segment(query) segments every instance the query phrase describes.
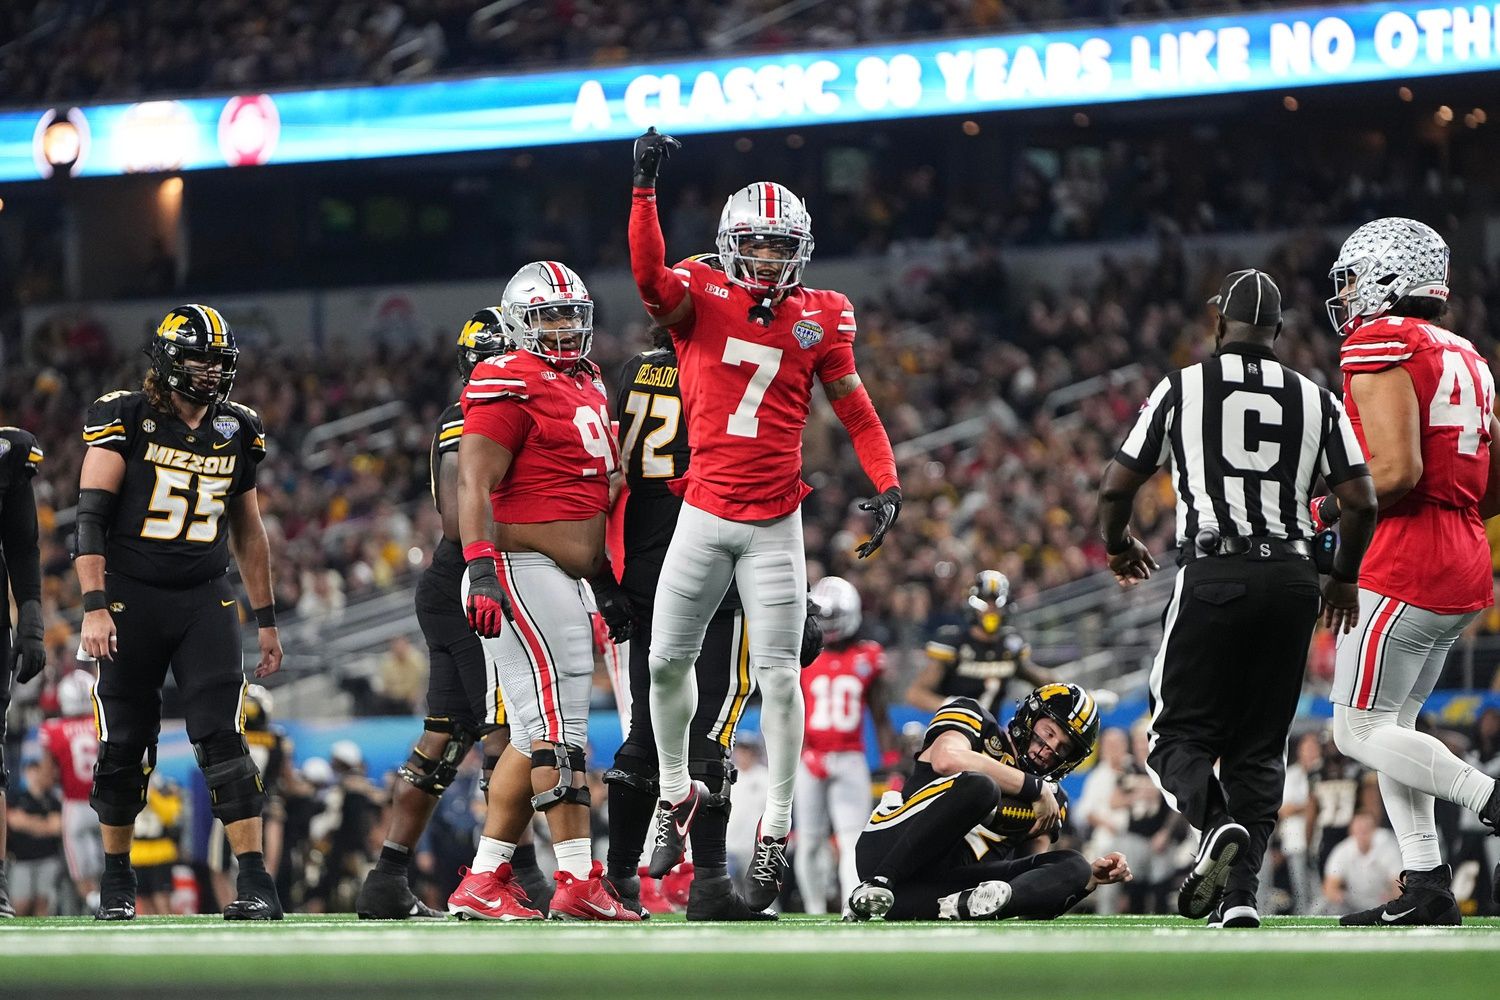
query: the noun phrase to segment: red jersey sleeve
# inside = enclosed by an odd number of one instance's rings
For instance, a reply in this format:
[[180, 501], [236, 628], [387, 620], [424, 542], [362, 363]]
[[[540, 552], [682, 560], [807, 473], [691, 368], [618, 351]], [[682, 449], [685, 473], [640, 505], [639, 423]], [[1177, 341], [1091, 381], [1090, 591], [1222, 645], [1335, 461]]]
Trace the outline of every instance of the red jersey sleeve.
[[836, 295], [831, 306], [837, 310], [837, 322], [832, 336], [827, 339], [827, 346], [819, 359], [817, 373], [820, 380], [825, 383], [830, 383], [856, 372], [853, 344], [857, 330], [853, 306], [846, 296]]
[[1383, 317], [1363, 324], [1345, 338], [1340, 349], [1340, 368], [1347, 374], [1374, 373], [1400, 365], [1411, 358], [1415, 352], [1413, 321], [1403, 317]]
[[463, 434], [480, 434], [499, 444], [513, 454], [519, 451], [533, 425], [533, 419], [521, 401], [515, 398], [506, 398], [471, 407], [466, 401]]

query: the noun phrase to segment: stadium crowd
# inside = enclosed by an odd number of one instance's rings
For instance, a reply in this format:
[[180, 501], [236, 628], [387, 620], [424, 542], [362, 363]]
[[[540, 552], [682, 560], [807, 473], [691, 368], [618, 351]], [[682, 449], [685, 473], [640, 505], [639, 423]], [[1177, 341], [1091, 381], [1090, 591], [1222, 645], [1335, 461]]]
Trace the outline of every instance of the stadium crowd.
[[1097, 22], [1181, 12], [1260, 6], [1238, 0], [956, 0], [919, 4], [866, 0], [854, 4], [820, 3], [787, 17], [775, 14], [786, 0], [736, 0], [732, 3], [576, 0], [490, 5], [471, 0], [273, 0], [250, 7], [231, 2], [194, 3], [189, 0], [23, 0], [0, 9], [0, 91], [8, 102], [127, 98], [335, 83], [407, 81], [432, 76], [564, 62], [604, 64], [711, 50], [755, 50], [855, 44], [887, 39], [966, 32], [1003, 31], [1084, 18]]

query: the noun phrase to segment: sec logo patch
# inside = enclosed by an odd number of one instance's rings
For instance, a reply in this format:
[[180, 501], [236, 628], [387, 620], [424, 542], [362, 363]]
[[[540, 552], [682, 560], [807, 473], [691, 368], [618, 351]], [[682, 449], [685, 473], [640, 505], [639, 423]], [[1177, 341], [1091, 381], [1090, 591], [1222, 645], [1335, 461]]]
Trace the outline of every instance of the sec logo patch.
[[802, 349], [809, 349], [823, 340], [823, 329], [818, 323], [804, 319], [798, 321], [793, 327], [793, 333]]

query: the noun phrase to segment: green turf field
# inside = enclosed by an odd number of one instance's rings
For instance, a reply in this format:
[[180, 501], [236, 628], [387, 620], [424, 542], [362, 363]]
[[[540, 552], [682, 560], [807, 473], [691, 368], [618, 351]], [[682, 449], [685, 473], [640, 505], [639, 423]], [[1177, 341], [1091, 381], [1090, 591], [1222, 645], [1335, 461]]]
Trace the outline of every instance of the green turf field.
[[0, 997], [64, 996], [231, 997], [424, 997], [451, 994], [556, 1000], [855, 998], [1027, 998], [1193, 997], [1198, 998], [1296, 997], [1339, 998], [1500, 996], [1500, 920], [1472, 919], [1453, 929], [1339, 929], [1331, 918], [1275, 918], [1259, 931], [1215, 931], [1175, 918], [1078, 916], [1047, 923], [841, 925], [827, 918], [791, 917], [772, 925], [689, 924], [669, 917], [638, 926], [572, 924], [368, 923], [345, 917], [293, 917], [280, 924], [228, 925], [216, 918], [141, 918], [128, 925], [99, 925], [78, 917], [0, 923]]

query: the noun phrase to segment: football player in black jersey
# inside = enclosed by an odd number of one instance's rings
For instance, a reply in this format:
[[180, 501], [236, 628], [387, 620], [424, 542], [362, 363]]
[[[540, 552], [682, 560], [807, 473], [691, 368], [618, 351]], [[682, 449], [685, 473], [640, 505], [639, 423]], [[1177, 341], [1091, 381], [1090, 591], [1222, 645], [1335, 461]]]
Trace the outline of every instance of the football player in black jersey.
[[[683, 500], [667, 484], [687, 472], [689, 450], [675, 353], [668, 333], [658, 328], [653, 335], [653, 349], [631, 358], [624, 367], [614, 410], [620, 421], [620, 451], [628, 489], [624, 517], [624, 570], [618, 584], [607, 569], [592, 580], [600, 612], [617, 643], [629, 639], [629, 729], [604, 780], [608, 786], [609, 844], [607, 875], [626, 905], [641, 913], [638, 865], [659, 797], [657, 752], [650, 711], [648, 658], [655, 587]], [[703, 781], [710, 793], [692, 827], [693, 874], [687, 909], [688, 920], [764, 920], [774, 915], [750, 909], [733, 887], [727, 875], [726, 838], [729, 814], [730, 754], [736, 728], [755, 685], [748, 661], [748, 638], [736, 588], [732, 585], [710, 624], [696, 667], [698, 706], [690, 731], [689, 770], [694, 779]], [[653, 853], [653, 875], [660, 877], [679, 862], [678, 857]], [[691, 258], [722, 270], [716, 255], [706, 254]], [[807, 655], [811, 636], [804, 639], [804, 664], [817, 654]]]
[[[401, 780], [393, 789], [390, 827], [379, 858], [362, 885], [355, 908], [361, 919], [446, 918], [446, 914], [423, 904], [409, 888], [408, 874], [412, 855], [444, 790], [454, 779], [463, 760], [476, 741], [483, 742], [484, 786], [510, 739], [504, 704], [497, 693], [495, 705], [487, 704], [488, 675], [482, 643], [469, 624], [461, 598], [461, 582], [466, 566], [459, 540], [457, 459], [464, 418], [459, 401], [442, 412], [430, 447], [430, 483], [444, 532], [418, 584], [415, 597], [418, 620], [429, 650], [430, 671], [424, 732], [398, 773]], [[498, 307], [489, 307], [474, 314], [464, 325], [457, 340], [458, 370], [465, 384], [477, 363], [515, 349], [504, 334]], [[534, 843], [519, 843], [511, 864], [528, 897], [543, 907], [551, 889], [536, 864]]]
[[[6, 847], [5, 793], [7, 774], [5, 758], [6, 716], [11, 696], [12, 674], [16, 683], [27, 683], [45, 667], [44, 627], [40, 603], [41, 589], [37, 515], [32, 483], [44, 456], [31, 433], [10, 426], [0, 428], [0, 600], [5, 601], [6, 621], [0, 631], [0, 918], [15, 917], [9, 898], [5, 867]], [[10, 626], [6, 582], [20, 611], [14, 632]]]
[[[849, 895], [847, 919], [993, 919], [1009, 917], [1048, 919], [1061, 915], [1098, 885], [1128, 880], [1131, 876], [1124, 856], [1114, 852], [1091, 863], [1076, 851], [1039, 851], [1038, 838], [1055, 837], [1062, 819], [1056, 781], [1091, 755], [1099, 733], [1098, 710], [1093, 698], [1076, 684], [1049, 684], [1037, 689], [1022, 701], [1005, 729], [975, 699], [959, 698], [944, 705], [931, 719], [904, 792], [888, 792], [871, 816], [855, 847], [861, 884]], [[1001, 822], [1002, 798], [1030, 804], [1036, 820], [1027, 832], [1016, 835]]]
[[1010, 585], [1007, 577], [994, 569], [979, 572], [969, 590], [965, 608], [967, 626], [949, 625], [941, 627], [926, 648], [929, 663], [907, 690], [906, 702], [926, 712], [936, 712], [946, 700], [957, 697], [971, 698], [993, 715], [1007, 699], [1007, 686], [1017, 681], [1032, 687], [1057, 682], [1056, 675], [1032, 663], [1029, 645], [1017, 629], [1003, 624], [1003, 610], [1009, 598]]
[[94, 708], [100, 743], [90, 802], [100, 817], [105, 856], [98, 920], [130, 920], [135, 914], [136, 879], [128, 861], [135, 818], [143, 806], [160, 728], [161, 689], [170, 666], [182, 695], [187, 732], [209, 788], [214, 816], [223, 822], [238, 863], [237, 896], [222, 912], [230, 920], [280, 920], [283, 910], [262, 853], [264, 786], [243, 735], [246, 682], [241, 662], [238, 598], [227, 577], [229, 558], [235, 557], [256, 620], [260, 654], [254, 674], [261, 679], [279, 670], [282, 658], [271, 585], [269, 547], [256, 496], [256, 467], [266, 454], [263, 428], [254, 410], [228, 400], [239, 356], [233, 334], [223, 317], [212, 307], [190, 304], [169, 311], [145, 348], [151, 363], [141, 391], [114, 391], [93, 402], [86, 413], [77, 521], [77, 573], [83, 594], [82, 654], [100, 661]]

